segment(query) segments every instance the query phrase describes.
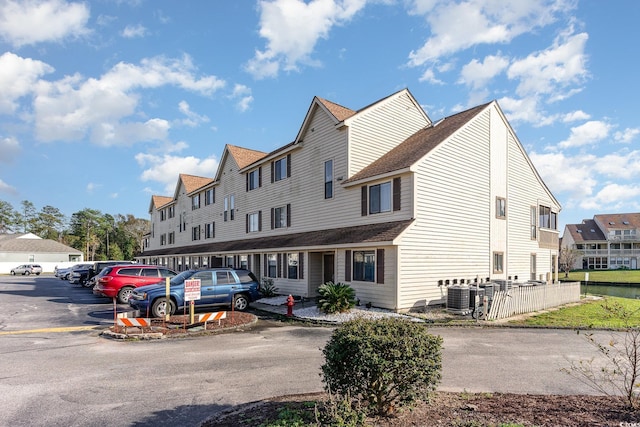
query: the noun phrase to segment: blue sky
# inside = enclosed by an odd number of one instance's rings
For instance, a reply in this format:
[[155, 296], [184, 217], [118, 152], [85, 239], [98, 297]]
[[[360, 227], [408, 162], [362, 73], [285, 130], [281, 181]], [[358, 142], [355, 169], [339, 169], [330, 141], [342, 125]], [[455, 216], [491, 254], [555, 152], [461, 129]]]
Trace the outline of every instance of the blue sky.
[[563, 206], [559, 224], [577, 223], [596, 214], [640, 211], [640, 134], [637, 43], [640, 38], [640, 1], [525, 0], [278, 0], [248, 1], [99, 0], [83, 2], [59, 0], [0, 0], [0, 198], [19, 208], [21, 200], [29, 200], [39, 209], [50, 204], [68, 215], [86, 208], [147, 218], [151, 195], [173, 195], [179, 172], [213, 178], [225, 143], [268, 152], [293, 140], [315, 95], [356, 110], [405, 87], [409, 89], [433, 120], [496, 98], [545, 182]]

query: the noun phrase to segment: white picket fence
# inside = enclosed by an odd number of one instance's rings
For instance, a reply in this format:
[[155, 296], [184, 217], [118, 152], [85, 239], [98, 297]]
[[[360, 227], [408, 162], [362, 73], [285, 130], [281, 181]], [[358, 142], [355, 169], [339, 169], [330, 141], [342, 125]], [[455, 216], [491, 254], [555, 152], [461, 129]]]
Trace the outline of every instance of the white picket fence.
[[505, 291], [495, 291], [490, 309], [487, 315], [487, 320], [493, 320], [507, 318], [516, 315], [538, 311], [581, 300], [580, 299], [580, 282], [572, 282], [568, 283], [559, 283], [546, 285], [526, 286], [517, 286]]

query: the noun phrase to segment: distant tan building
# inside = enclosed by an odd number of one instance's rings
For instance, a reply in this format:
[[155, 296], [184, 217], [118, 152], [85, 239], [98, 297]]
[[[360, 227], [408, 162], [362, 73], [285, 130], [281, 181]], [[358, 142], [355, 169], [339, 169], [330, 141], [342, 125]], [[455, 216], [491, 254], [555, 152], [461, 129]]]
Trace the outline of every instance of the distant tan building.
[[21, 264], [33, 263], [42, 265], [43, 272], [53, 272], [56, 266], [62, 267], [81, 262], [83, 261], [83, 252], [53, 240], [43, 239], [31, 233], [24, 234], [0, 234], [0, 274], [5, 274], [9, 273], [11, 269]]
[[562, 240], [562, 246], [577, 250], [581, 254], [572, 269], [591, 269], [595, 270], [624, 268], [638, 270], [638, 260], [640, 256], [640, 213], [627, 213], [625, 214], [610, 214], [596, 215], [591, 219], [585, 219], [579, 224], [566, 224]]
[[543, 182], [496, 101], [490, 102], [433, 122], [406, 88], [356, 111], [315, 96], [293, 141], [269, 153], [226, 145], [217, 170], [208, 177], [180, 175], [173, 196], [152, 196], [149, 209], [152, 228], [138, 261], [164, 265], [177, 270], [207, 266], [227, 266], [249, 268], [260, 278], [272, 278], [280, 293], [316, 297], [319, 285], [329, 281], [350, 283], [361, 302], [397, 311], [444, 302], [447, 293], [443, 285], [480, 280], [550, 280], [557, 267], [559, 242], [557, 226], [560, 204]]

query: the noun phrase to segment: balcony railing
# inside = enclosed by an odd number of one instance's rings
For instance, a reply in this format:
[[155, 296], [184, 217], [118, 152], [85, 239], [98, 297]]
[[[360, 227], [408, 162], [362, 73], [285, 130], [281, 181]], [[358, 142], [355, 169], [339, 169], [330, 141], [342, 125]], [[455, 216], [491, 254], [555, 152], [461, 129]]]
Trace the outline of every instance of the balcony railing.
[[581, 252], [585, 256], [640, 256], [640, 249], [614, 249], [610, 250], [602, 249], [583, 249], [577, 251]]
[[634, 234], [632, 235], [609, 235], [608, 238], [609, 241], [636, 241], [640, 242], [640, 235]]

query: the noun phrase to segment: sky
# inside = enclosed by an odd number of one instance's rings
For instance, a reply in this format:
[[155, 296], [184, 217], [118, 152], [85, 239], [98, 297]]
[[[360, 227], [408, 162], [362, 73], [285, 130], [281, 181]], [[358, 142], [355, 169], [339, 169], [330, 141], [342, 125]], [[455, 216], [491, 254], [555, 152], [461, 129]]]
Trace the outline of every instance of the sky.
[[633, 0], [304, 0], [98, 0], [81, 2], [62, 0], [0, 0], [0, 198], [19, 209], [21, 200], [31, 201], [38, 210], [49, 204], [68, 216], [85, 208], [148, 219], [151, 195], [173, 196], [180, 173], [213, 178], [226, 143], [267, 152], [293, 141], [315, 95], [356, 110], [407, 87], [433, 121], [488, 101], [497, 100], [540, 175], [561, 205], [559, 229], [603, 213], [640, 212], [640, 86], [637, 82], [640, 2]]

